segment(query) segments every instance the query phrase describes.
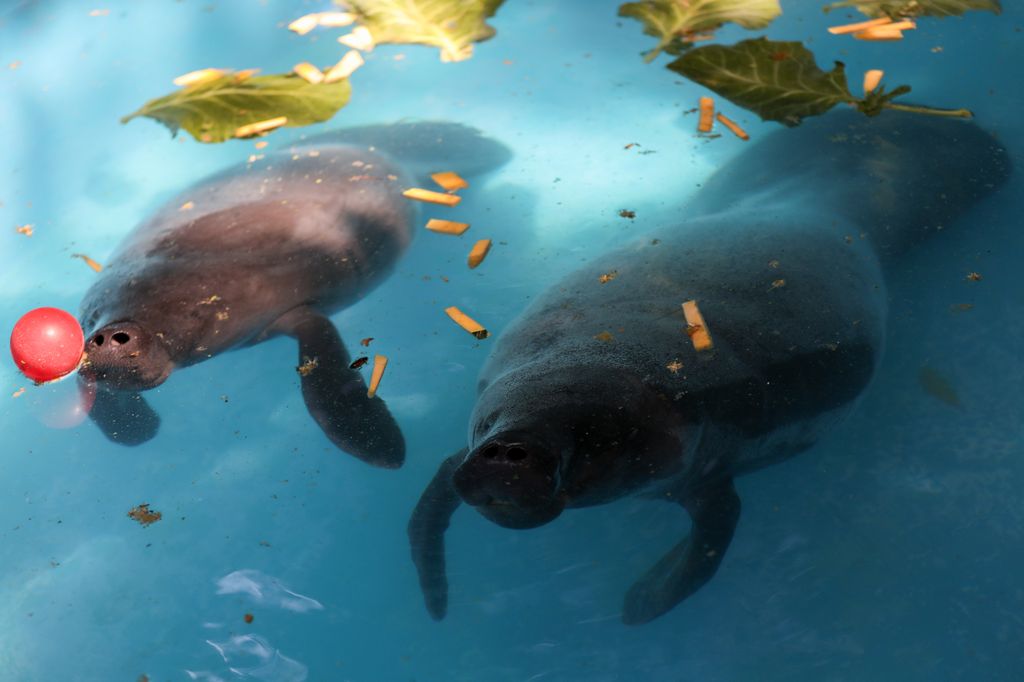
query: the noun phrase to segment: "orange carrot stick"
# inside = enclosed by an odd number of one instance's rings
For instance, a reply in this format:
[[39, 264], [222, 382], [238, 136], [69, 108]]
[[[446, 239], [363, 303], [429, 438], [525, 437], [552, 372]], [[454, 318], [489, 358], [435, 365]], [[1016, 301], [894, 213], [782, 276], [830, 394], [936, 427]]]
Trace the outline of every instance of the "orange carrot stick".
[[446, 314], [457, 324], [476, 338], [480, 340], [488, 338], [489, 333], [483, 326], [454, 306], [445, 309]]
[[749, 134], [733, 121], [722, 114], [718, 113], [715, 118], [738, 137], [742, 140], [746, 141], [749, 140]]
[[457, 205], [461, 200], [460, 196], [451, 194], [436, 192], [419, 188], [411, 188], [403, 191], [403, 196], [415, 200], [451, 206]]
[[696, 351], [701, 351], [711, 349], [713, 345], [711, 337], [704, 320], [695, 300], [690, 300], [682, 304], [683, 311], [687, 324], [686, 332], [690, 337]]
[[489, 252], [492, 243], [490, 239], [482, 239], [476, 242], [468, 256], [467, 262], [470, 269], [474, 269], [480, 265], [484, 260]]
[[457, 236], [462, 234], [469, 229], [470, 225], [466, 223], [437, 219], [430, 219], [426, 225], [426, 229], [443, 234], [455, 235]]
[[389, 359], [383, 355], [375, 355], [370, 384], [367, 393], [367, 397], [371, 398], [375, 396]]
[[699, 107], [700, 113], [698, 127], [698, 133], [709, 133], [712, 131], [714, 114], [714, 100], [710, 97], [701, 97], [699, 101]]
[[827, 28], [829, 32], [834, 35], [840, 35], [852, 33], [867, 29], [892, 23], [892, 19], [888, 17], [875, 19]]

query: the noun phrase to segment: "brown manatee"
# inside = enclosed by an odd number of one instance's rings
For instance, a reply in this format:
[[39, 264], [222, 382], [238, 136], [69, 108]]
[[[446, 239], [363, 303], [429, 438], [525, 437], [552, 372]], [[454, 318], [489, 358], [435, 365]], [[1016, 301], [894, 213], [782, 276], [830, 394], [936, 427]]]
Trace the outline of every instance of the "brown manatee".
[[223, 352], [252, 345], [282, 334], [297, 339], [299, 361], [312, 369], [301, 376], [303, 399], [316, 422], [338, 447], [376, 466], [399, 467], [404, 460], [404, 438], [380, 397], [369, 398], [360, 373], [349, 368], [350, 357], [328, 316], [361, 299], [390, 273], [412, 239], [416, 227], [417, 205], [400, 194], [430, 171], [455, 170], [470, 175], [494, 168], [509, 160], [509, 150], [470, 128], [456, 124], [423, 122], [332, 131], [210, 177], [176, 196], [128, 235], [81, 305], [81, 320], [87, 339], [83, 379], [99, 385], [91, 418], [111, 440], [134, 445], [154, 436], [160, 420], [139, 393], [162, 384], [172, 371], [201, 362]]
[[[666, 225], [572, 273], [539, 297], [500, 337], [482, 372], [465, 448], [446, 459], [418, 502], [408, 526], [413, 558], [430, 615], [440, 620], [447, 610], [444, 534], [456, 509], [464, 502], [501, 527], [523, 529], [549, 523], [567, 509], [601, 504], [634, 494], [660, 499], [682, 506], [693, 520], [690, 532], [627, 591], [622, 615], [626, 623], [644, 623], [666, 613], [711, 579], [725, 556], [741, 512], [733, 479], [808, 449], [850, 412], [876, 370], [884, 345], [887, 310], [885, 275], [913, 243], [936, 232], [1001, 184], [1010, 172], [1008, 157], [993, 138], [971, 123], [888, 113], [874, 119], [838, 112], [768, 136], [715, 174], [674, 224]], [[696, 351], [681, 303], [696, 300], [714, 347]], [[614, 269], [618, 276], [602, 285], [598, 278]]]

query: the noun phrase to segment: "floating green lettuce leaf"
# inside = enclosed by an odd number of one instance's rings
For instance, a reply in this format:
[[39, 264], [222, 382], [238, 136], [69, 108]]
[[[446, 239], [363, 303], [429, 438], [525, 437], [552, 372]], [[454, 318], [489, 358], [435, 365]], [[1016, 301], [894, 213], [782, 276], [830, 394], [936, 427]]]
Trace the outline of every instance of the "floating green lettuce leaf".
[[270, 75], [245, 78], [243, 73], [235, 74], [228, 73], [216, 79], [183, 88], [166, 96], [149, 101], [137, 111], [121, 119], [123, 124], [139, 116], [149, 117], [165, 125], [176, 135], [182, 127], [200, 142], [222, 142], [233, 137], [235, 130], [240, 126], [283, 116], [288, 118], [287, 126], [302, 126], [328, 120], [348, 102], [351, 92], [350, 83], [345, 79], [332, 83], [313, 84], [293, 74]]
[[811, 52], [799, 42], [781, 42], [759, 38], [743, 41], [733, 46], [713, 45], [692, 49], [668, 65], [670, 69], [708, 88], [737, 105], [756, 113], [764, 119], [776, 121], [791, 126], [797, 125], [804, 117], [819, 115], [842, 103], [852, 104], [867, 115], [876, 115], [884, 109], [892, 109], [944, 116], [971, 117], [967, 110], [946, 110], [892, 103], [892, 99], [910, 91], [909, 87], [901, 86], [886, 94], [884, 87], [878, 87], [862, 99], [853, 96], [848, 87], [843, 64], [837, 61], [832, 71], [824, 72], [818, 67]]
[[1001, 13], [1000, 0], [843, 0], [826, 6], [825, 11], [847, 7], [854, 8], [873, 18], [888, 16], [894, 19], [923, 16], [958, 16], [972, 10], [983, 10]]
[[486, 23], [505, 0], [341, 0], [341, 4], [358, 17], [358, 22], [367, 28], [376, 43], [414, 43], [440, 47], [442, 61], [459, 61], [472, 56], [473, 42], [482, 42], [494, 36], [497, 31]]
[[659, 38], [659, 44], [646, 55], [645, 59], [650, 62], [662, 51], [666, 50], [673, 54], [680, 53], [679, 44], [688, 37], [704, 32], [713, 31], [729, 21], [748, 29], [762, 29], [782, 13], [778, 0], [643, 0], [623, 4], [619, 9], [619, 15], [636, 19], [644, 23], [644, 33]]

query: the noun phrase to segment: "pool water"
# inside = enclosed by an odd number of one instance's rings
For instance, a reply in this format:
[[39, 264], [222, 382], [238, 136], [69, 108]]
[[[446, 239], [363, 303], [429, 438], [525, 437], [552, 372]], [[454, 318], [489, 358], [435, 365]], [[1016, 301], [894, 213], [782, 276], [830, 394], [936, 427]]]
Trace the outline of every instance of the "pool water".
[[[0, 369], [0, 680], [149, 680], [598, 682], [624, 680], [1018, 680], [1024, 678], [1024, 420], [1024, 279], [1020, 274], [1021, 175], [913, 252], [888, 280], [889, 325], [882, 365], [852, 415], [810, 451], [736, 481], [744, 512], [728, 554], [714, 579], [670, 613], [644, 626], [621, 624], [622, 597], [630, 585], [686, 532], [689, 521], [678, 507], [635, 497], [566, 514], [530, 532], [507, 530], [461, 508], [448, 531], [449, 610], [442, 623], [427, 616], [409, 553], [405, 523], [442, 459], [464, 446], [480, 368], [496, 339], [479, 341], [452, 324], [442, 309], [459, 305], [498, 336], [529, 303], [562, 275], [645, 232], [686, 219], [686, 203], [715, 170], [780, 126], [719, 100], [753, 139], [697, 137], [692, 109], [706, 91], [640, 56], [653, 45], [637, 22], [617, 17], [618, 2], [508, 0], [491, 21], [499, 33], [465, 62], [440, 63], [436, 49], [407, 45], [378, 46], [352, 78], [352, 102], [326, 124], [274, 131], [266, 151], [285, 150], [303, 136], [340, 127], [420, 119], [454, 121], [477, 127], [513, 151], [508, 164], [472, 183], [448, 217], [474, 224], [461, 239], [421, 231], [391, 277], [362, 301], [332, 317], [354, 356], [363, 337], [391, 359], [379, 392], [404, 430], [408, 461], [398, 472], [372, 468], [336, 449], [309, 418], [299, 389], [293, 340], [280, 338], [182, 370], [146, 396], [163, 421], [158, 436], [136, 448], [114, 445], [88, 420], [70, 429], [52, 426], [73, 382], [35, 388], [6, 360]], [[75, 311], [96, 275], [75, 253], [106, 263], [126, 233], [185, 186], [257, 153], [252, 140], [205, 146], [145, 119], [118, 122], [187, 71], [214, 66], [284, 74], [300, 61], [331, 65], [344, 53], [331, 31], [291, 34], [288, 22], [327, 3], [259, 0], [90, 2], [6, 2], [0, 15], [0, 325], [6, 334], [23, 312], [45, 304]], [[911, 102], [972, 109], [977, 123], [998, 137], [1018, 169], [1023, 165], [1024, 8], [1008, 0], [1001, 15], [975, 11], [962, 18], [925, 19], [899, 43], [861, 43], [827, 34], [824, 27], [858, 18], [850, 11], [824, 16], [819, 2], [783, 0], [784, 15], [760, 35], [808, 43], [822, 67], [842, 59], [855, 85], [866, 68], [885, 68], [887, 82], [912, 84]], [[482, 236], [496, 242], [483, 268], [467, 270], [465, 253]], [[143, 502], [163, 516], [146, 527], [126, 515]], [[728, 26], [717, 34], [724, 44], [749, 36]]]

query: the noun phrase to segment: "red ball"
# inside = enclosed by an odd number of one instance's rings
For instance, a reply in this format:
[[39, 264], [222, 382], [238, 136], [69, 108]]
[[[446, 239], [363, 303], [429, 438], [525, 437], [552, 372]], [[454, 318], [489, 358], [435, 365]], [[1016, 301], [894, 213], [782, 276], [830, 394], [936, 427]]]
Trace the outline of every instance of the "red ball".
[[28, 378], [38, 383], [55, 380], [72, 372], [79, 366], [84, 350], [84, 334], [76, 319], [70, 314], [60, 309], [46, 307], [35, 309], [22, 316], [13, 329], [10, 342], [12, 356], [20, 371]]

